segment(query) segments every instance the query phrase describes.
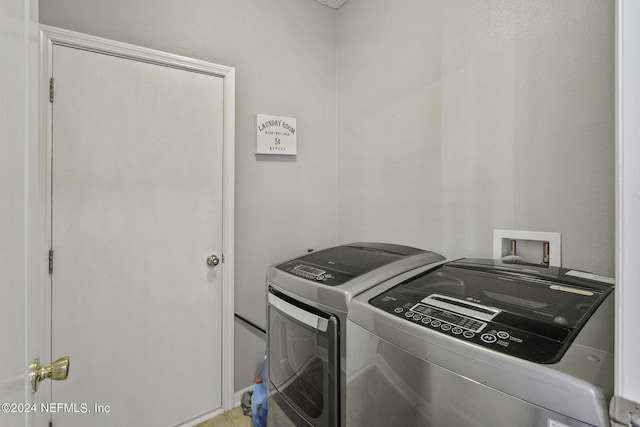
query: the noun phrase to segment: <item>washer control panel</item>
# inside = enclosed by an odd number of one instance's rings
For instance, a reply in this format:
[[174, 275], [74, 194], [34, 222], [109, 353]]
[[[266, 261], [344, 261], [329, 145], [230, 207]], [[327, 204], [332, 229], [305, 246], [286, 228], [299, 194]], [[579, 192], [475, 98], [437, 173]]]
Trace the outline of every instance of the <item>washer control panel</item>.
[[453, 336], [469, 340], [474, 339], [486, 344], [495, 344], [503, 346], [508, 346], [514, 343], [522, 343], [523, 339], [513, 336], [507, 331], [494, 328], [488, 328], [488, 323], [452, 312], [429, 306], [421, 302], [410, 307], [408, 305], [394, 308], [393, 313], [415, 323], [440, 332], [447, 332]]
[[[408, 316], [416, 317], [423, 323], [430, 321], [442, 322], [442, 324], [450, 325], [453, 329], [457, 328], [477, 333], [486, 327], [486, 323], [474, 319], [470, 317], [463, 316], [458, 314], [427, 305], [423, 303], [418, 303], [405, 313], [406, 318]], [[446, 327], [447, 331], [450, 327]]]
[[443, 334], [503, 353], [539, 363], [551, 363], [554, 356], [559, 352], [562, 345], [561, 337], [549, 337], [520, 328], [529, 325], [510, 313], [491, 307], [482, 306], [466, 301], [441, 295], [431, 295], [418, 301], [412, 301], [401, 294], [387, 292], [369, 300], [370, 304], [406, 321], [437, 333]]

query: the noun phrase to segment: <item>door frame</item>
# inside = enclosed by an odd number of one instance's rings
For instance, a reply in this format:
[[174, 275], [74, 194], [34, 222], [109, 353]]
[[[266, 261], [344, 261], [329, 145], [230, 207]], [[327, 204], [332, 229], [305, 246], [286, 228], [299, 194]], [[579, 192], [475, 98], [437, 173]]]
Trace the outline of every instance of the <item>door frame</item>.
[[640, 69], [640, 56], [638, 52], [640, 33], [637, 23], [640, 22], [640, 7], [635, 0], [616, 0], [615, 10], [616, 34], [616, 171], [615, 175], [616, 185], [616, 256], [616, 300], [615, 365], [615, 395], [611, 407], [611, 414], [615, 419], [622, 420], [629, 416], [629, 411], [640, 403], [640, 369], [638, 363], [640, 352], [636, 331], [634, 327], [640, 319], [636, 306], [640, 300], [640, 289], [639, 285], [640, 266], [637, 262], [637, 257], [640, 252], [640, 203], [638, 196], [640, 192], [640, 172], [637, 168], [636, 164], [640, 149], [640, 128], [637, 124], [637, 118], [640, 111], [640, 103], [637, 98], [640, 93], [640, 79], [637, 74]]
[[[82, 49], [165, 66], [217, 76], [223, 78], [223, 122], [222, 225], [222, 299], [221, 303], [222, 331], [221, 389], [222, 405], [221, 411], [232, 409], [235, 403], [234, 390], [234, 218], [235, 114], [235, 69], [230, 67], [98, 37], [40, 24], [39, 111], [39, 148], [43, 162], [38, 166], [49, 185], [51, 173], [52, 139], [51, 124], [52, 105], [49, 99], [49, 78], [52, 74], [53, 59], [52, 61], [53, 46], [58, 45]], [[40, 218], [47, 226], [47, 245], [51, 247], [51, 224], [48, 212], [42, 211], [46, 218]], [[43, 206], [51, 206], [51, 195], [49, 190], [40, 195]], [[51, 306], [51, 290], [47, 281], [43, 281], [47, 289], [42, 289], [49, 297], [48, 301], [49, 311]], [[52, 313], [48, 313], [48, 323]]]

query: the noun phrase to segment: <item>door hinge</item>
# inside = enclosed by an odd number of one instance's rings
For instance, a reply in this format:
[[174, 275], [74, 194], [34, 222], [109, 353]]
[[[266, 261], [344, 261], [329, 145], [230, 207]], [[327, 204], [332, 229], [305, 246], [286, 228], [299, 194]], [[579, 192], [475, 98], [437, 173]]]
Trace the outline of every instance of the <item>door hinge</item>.
[[54, 79], [52, 76], [49, 81], [49, 99], [51, 103], [54, 101]]
[[53, 249], [50, 249], [48, 258], [49, 260], [49, 274], [51, 275], [53, 272], [53, 265], [54, 253]]

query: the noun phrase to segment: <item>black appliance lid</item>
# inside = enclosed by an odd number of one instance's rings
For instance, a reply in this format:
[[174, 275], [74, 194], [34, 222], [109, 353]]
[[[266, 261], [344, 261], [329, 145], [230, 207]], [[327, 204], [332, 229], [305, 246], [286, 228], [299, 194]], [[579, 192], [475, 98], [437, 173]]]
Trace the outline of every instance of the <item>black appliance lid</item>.
[[474, 260], [464, 259], [449, 263], [436, 270], [409, 280], [400, 285], [409, 292], [414, 291], [425, 296], [437, 294], [451, 297], [458, 301], [466, 301], [488, 307], [496, 308], [533, 321], [548, 322], [565, 328], [574, 329], [591, 314], [613, 287], [609, 284], [596, 281], [578, 278], [565, 274], [570, 270], [554, 267], [533, 267], [529, 265], [517, 265], [505, 263], [498, 260]]
[[477, 260], [463, 259], [438, 266], [403, 282], [370, 299], [369, 304], [392, 315], [434, 332], [509, 355], [539, 363], [555, 363], [560, 359], [591, 316], [613, 290], [613, 284], [594, 275], [556, 267], [513, 264], [498, 260]]
[[[308, 269], [313, 276], [313, 269], [319, 269], [323, 277], [328, 276], [334, 279], [321, 282], [329, 286], [336, 286], [356, 277], [403, 258], [425, 252], [424, 250], [406, 246], [386, 243], [366, 243], [360, 242], [330, 248], [312, 253], [278, 265], [278, 269], [294, 273]], [[315, 281], [315, 276], [310, 278]]]

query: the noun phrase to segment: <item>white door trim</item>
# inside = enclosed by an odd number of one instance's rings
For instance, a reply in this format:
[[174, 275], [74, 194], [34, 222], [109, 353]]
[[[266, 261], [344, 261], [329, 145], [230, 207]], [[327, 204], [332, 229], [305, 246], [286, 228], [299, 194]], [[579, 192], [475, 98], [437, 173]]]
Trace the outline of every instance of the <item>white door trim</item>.
[[[41, 25], [40, 46], [40, 90], [39, 127], [41, 159], [49, 159], [51, 155], [51, 104], [49, 100], [49, 78], [51, 74], [53, 45], [60, 45], [94, 51], [171, 67], [223, 77], [224, 92], [223, 157], [223, 186], [222, 190], [223, 206], [223, 240], [222, 311], [222, 408], [229, 411], [234, 405], [234, 305], [234, 202], [235, 128], [235, 69], [230, 67], [97, 37], [43, 25]], [[44, 177], [49, 176], [50, 164], [40, 164]], [[41, 202], [50, 207], [50, 196], [47, 191]], [[42, 218], [43, 223], [49, 223], [49, 218]], [[50, 246], [50, 232], [47, 238]]]
[[[640, 36], [640, 4], [634, 0], [616, 0], [616, 7], [616, 258], [616, 302], [615, 395], [634, 402], [640, 402], [640, 343], [635, 326], [640, 319], [637, 307], [640, 297], [639, 277], [640, 269], [637, 259], [640, 249], [640, 173], [637, 167], [637, 160], [640, 155], [640, 129], [637, 118], [640, 111], [640, 102], [638, 98], [640, 91], [640, 55], [638, 51]], [[618, 417], [628, 417], [628, 412]]]

